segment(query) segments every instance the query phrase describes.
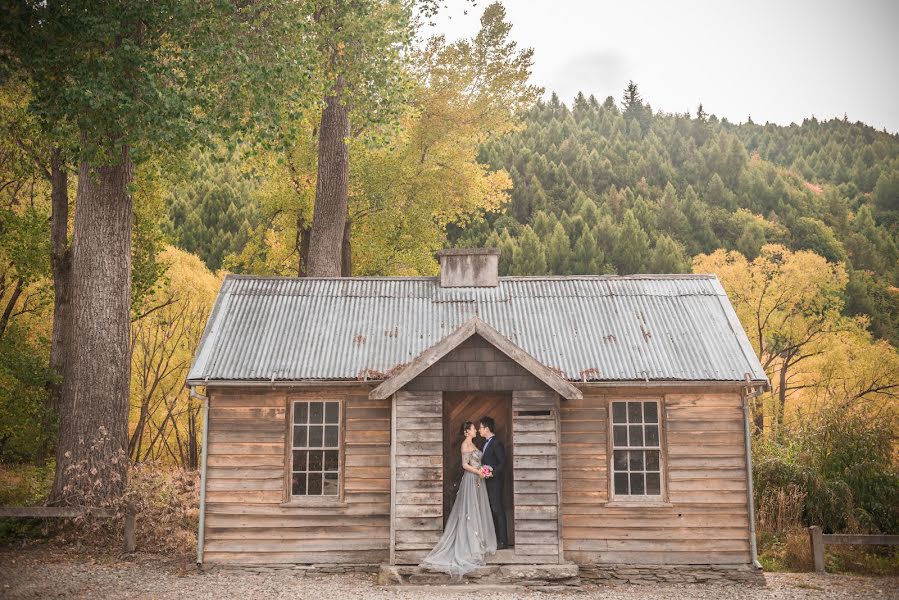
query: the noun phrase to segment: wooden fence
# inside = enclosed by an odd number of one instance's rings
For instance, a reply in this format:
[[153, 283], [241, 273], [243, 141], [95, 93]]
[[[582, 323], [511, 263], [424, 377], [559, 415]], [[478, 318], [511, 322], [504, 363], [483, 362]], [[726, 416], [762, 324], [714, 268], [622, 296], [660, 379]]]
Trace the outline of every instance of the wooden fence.
[[[72, 518], [84, 516], [91, 516], [101, 518], [113, 518], [117, 516], [115, 511], [107, 508], [89, 507], [53, 507], [43, 506], [21, 507], [12, 507], [0, 506], [0, 518]], [[135, 536], [135, 510], [129, 505], [124, 516], [124, 551], [129, 552], [134, 552], [136, 547]]]
[[867, 535], [845, 534], [824, 534], [819, 526], [810, 526], [809, 530], [810, 544], [816, 572], [821, 573], [825, 572], [824, 544], [841, 545], [899, 545], [899, 535]]

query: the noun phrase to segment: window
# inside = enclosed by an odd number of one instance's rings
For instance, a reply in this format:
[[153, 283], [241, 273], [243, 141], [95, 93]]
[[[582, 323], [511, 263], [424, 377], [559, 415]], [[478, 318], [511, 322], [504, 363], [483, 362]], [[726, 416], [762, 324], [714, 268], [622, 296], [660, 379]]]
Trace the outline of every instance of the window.
[[339, 496], [339, 486], [340, 401], [293, 401], [291, 475], [291, 496], [307, 497], [312, 496]]
[[659, 401], [612, 401], [612, 432], [613, 450], [612, 467], [614, 496], [619, 497], [661, 497], [661, 467]]

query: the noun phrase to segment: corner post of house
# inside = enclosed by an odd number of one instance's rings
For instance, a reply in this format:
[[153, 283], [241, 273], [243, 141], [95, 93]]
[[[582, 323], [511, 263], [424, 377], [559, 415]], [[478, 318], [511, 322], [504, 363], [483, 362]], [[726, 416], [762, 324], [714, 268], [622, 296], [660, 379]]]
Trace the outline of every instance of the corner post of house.
[[397, 471], [396, 462], [396, 455], [397, 395], [395, 393], [391, 395], [391, 419], [390, 442], [390, 477], [391, 481], [390, 524], [389, 561], [390, 566], [396, 564], [395, 548], [396, 546], [396, 500], [397, 496], [396, 483], [396, 475]]

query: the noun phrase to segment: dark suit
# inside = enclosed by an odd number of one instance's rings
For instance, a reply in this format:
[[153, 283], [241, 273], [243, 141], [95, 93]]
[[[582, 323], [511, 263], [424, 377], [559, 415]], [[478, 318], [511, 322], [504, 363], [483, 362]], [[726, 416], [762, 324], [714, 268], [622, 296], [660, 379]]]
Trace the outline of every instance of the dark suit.
[[497, 541], [497, 545], [501, 547], [507, 545], [507, 529], [505, 512], [503, 504], [503, 486], [506, 463], [506, 456], [505, 449], [501, 441], [495, 435], [485, 443], [481, 461], [483, 465], [490, 465], [493, 469], [493, 476], [486, 479], [486, 488], [493, 518]]

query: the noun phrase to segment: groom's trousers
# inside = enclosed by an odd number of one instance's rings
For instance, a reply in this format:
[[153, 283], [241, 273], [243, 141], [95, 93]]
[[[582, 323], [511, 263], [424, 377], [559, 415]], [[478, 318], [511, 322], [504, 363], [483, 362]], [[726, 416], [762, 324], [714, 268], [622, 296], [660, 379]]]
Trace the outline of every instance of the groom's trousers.
[[487, 492], [496, 534], [497, 544], [500, 547], [506, 546], [508, 542], [507, 537], [507, 528], [505, 512], [503, 502], [503, 478], [487, 479]]

